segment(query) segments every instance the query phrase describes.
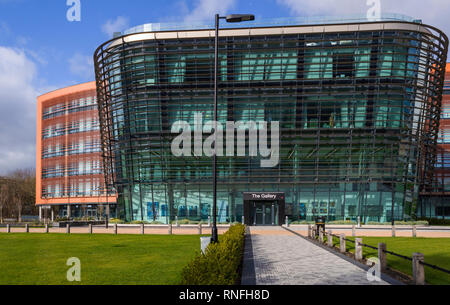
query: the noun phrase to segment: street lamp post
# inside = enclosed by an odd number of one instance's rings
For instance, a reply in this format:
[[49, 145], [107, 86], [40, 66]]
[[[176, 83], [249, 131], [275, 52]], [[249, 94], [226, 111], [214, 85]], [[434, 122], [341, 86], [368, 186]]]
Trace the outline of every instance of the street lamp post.
[[217, 216], [217, 132], [218, 110], [218, 57], [219, 49], [219, 32], [220, 20], [223, 19], [230, 23], [236, 23], [246, 21], [251, 21], [255, 20], [254, 15], [246, 14], [233, 15], [229, 15], [225, 17], [222, 17], [218, 14], [216, 14], [215, 19], [215, 51], [214, 74], [214, 139], [213, 162], [213, 221], [211, 243], [218, 243]]

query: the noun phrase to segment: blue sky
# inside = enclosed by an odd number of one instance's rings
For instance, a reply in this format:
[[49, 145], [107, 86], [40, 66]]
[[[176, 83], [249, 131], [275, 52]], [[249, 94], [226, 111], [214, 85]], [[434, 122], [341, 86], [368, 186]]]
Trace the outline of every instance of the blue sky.
[[[98, 46], [109, 39], [114, 31], [120, 31], [140, 24], [152, 22], [202, 21], [212, 25], [214, 13], [253, 13], [259, 19], [295, 16], [322, 16], [358, 14], [365, 15], [369, 7], [367, 3], [375, 0], [183, 0], [81, 0], [81, 22], [70, 22], [65, 18], [69, 7], [64, 0], [0, 0], [0, 176], [17, 168], [34, 167], [35, 162], [36, 96], [55, 89], [79, 83], [94, 80], [92, 60], [93, 53]], [[450, 0], [380, 0], [382, 12], [400, 13], [423, 19], [424, 22], [439, 27], [450, 35]]]

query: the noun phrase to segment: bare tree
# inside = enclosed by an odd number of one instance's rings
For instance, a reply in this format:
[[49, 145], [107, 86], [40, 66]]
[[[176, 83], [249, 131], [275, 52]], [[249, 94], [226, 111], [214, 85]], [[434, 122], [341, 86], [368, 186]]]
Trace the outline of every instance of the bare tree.
[[6, 205], [8, 194], [8, 186], [5, 184], [3, 184], [0, 189], [0, 223], [3, 224], [3, 210]]

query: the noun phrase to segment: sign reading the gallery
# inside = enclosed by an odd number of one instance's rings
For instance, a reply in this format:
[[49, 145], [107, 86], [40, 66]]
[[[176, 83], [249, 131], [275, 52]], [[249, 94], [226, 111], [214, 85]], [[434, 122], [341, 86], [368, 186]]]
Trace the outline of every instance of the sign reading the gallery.
[[273, 200], [284, 200], [284, 193], [263, 193], [257, 192], [259, 193], [244, 193], [244, 200], [254, 200], [258, 201], [258, 200], [262, 201]]

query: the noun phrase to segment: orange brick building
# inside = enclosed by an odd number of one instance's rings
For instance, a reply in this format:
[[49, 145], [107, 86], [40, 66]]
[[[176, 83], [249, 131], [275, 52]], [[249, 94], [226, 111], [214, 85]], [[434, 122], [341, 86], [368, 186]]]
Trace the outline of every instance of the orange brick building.
[[108, 215], [115, 216], [116, 198], [115, 193], [106, 191], [101, 152], [100, 133], [95, 82], [89, 82], [54, 91], [38, 97], [37, 102], [37, 135], [36, 180], [36, 202], [38, 206], [52, 208], [52, 215], [56, 212], [61, 217], [85, 217], [102, 218]]
[[437, 157], [434, 174], [434, 183], [432, 192], [423, 193], [421, 202], [419, 206], [418, 216], [421, 217], [433, 218], [450, 219], [450, 63], [447, 63], [443, 93], [441, 117], [438, 144]]

